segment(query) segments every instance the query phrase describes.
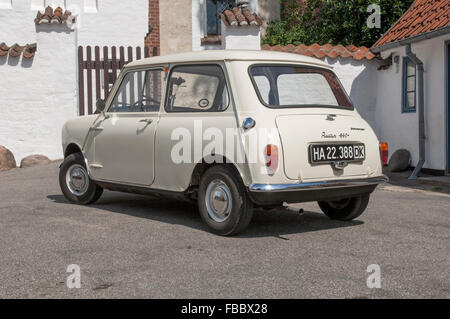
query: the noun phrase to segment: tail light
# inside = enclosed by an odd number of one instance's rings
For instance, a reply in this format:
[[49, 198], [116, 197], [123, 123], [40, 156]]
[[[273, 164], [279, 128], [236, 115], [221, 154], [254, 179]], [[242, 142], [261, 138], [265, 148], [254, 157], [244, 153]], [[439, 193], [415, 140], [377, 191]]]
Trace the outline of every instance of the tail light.
[[272, 175], [275, 173], [278, 168], [279, 160], [279, 156], [278, 147], [274, 145], [270, 144], [266, 146], [265, 151], [266, 164], [269, 174]]
[[383, 165], [387, 165], [388, 163], [388, 157], [389, 153], [388, 144], [389, 143], [383, 142], [381, 143], [380, 144], [380, 152], [381, 160]]

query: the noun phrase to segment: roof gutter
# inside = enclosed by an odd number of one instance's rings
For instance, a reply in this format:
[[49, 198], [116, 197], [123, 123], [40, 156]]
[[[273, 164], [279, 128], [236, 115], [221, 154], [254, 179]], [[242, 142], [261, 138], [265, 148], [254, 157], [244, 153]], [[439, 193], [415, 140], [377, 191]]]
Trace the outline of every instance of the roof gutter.
[[377, 53], [402, 46], [425, 40], [434, 38], [443, 35], [449, 34], [450, 32], [450, 26], [446, 26], [446, 27], [441, 28], [428, 32], [415, 36], [411, 37], [398, 41], [379, 46], [374, 47], [370, 48], [373, 53]]
[[418, 175], [420, 172], [425, 162], [425, 134], [424, 95], [424, 65], [422, 61], [412, 52], [411, 48], [411, 44], [407, 43], [406, 46], [406, 54], [415, 65], [416, 65], [418, 73], [418, 89], [419, 93], [418, 104], [419, 135], [419, 161], [409, 179], [417, 179]]

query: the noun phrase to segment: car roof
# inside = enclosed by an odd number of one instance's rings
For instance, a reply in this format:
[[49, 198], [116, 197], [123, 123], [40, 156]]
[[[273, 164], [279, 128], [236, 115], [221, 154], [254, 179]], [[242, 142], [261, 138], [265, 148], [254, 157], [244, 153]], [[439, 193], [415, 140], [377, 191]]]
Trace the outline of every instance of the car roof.
[[135, 67], [149, 65], [156, 65], [177, 63], [224, 61], [247, 61], [284, 62], [299, 63], [333, 69], [330, 65], [318, 59], [298, 54], [272, 51], [258, 50], [205, 50], [201, 51], [189, 52], [163, 56], [157, 56], [138, 60], [130, 63], [125, 67]]

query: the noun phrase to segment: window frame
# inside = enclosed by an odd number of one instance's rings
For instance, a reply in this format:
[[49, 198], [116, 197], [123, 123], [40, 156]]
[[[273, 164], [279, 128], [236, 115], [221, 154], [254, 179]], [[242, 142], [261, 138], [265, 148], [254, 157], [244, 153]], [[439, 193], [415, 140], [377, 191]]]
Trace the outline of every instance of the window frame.
[[[221, 35], [221, 25], [222, 23], [220, 14], [218, 14], [217, 6], [217, 2], [221, 1], [219, 0], [217, 0], [215, 6], [216, 4], [216, 13], [217, 17], [216, 21], [217, 33], [212, 33], [208, 32], [209, 21], [208, 16], [208, 2], [211, 1], [215, 1], [213, 0], [205, 0], [205, 9], [206, 13], [205, 18], [205, 31], [206, 37], [211, 36], [216, 36]], [[234, 2], [234, 6], [237, 6], [237, 1], [235, 0], [224, 0], [227, 2]]]
[[[139, 68], [135, 68], [122, 71], [116, 87], [115, 83], [112, 88], [108, 97], [108, 106], [104, 113], [119, 115], [122, 114], [159, 114], [162, 109], [162, 105], [165, 98], [164, 94], [165, 92], [165, 77], [164, 66], [154, 66], [156, 67], [150, 66], [152, 67]], [[110, 110], [112, 106], [115, 99], [120, 92], [120, 88], [127, 75], [132, 72], [147, 72], [150, 71], [161, 71], [161, 76], [162, 80], [161, 87], [161, 98], [159, 110], [154, 112], [111, 112]]]
[[[225, 112], [230, 108], [231, 102], [231, 97], [230, 86], [228, 82], [227, 75], [225, 68], [221, 64], [212, 62], [214, 63], [203, 63], [177, 64], [171, 65], [170, 70], [167, 76], [166, 83], [169, 83], [169, 85], [166, 85], [165, 91], [164, 104], [164, 110], [166, 114], [174, 114], [181, 113], [179, 114], [194, 113], [196, 114], [201, 113], [221, 113]], [[168, 110], [169, 95], [170, 85], [170, 80], [172, 75], [174, 71], [177, 67], [197, 67], [199, 66], [217, 66], [222, 70], [224, 78], [228, 99], [228, 103], [226, 107], [222, 110], [217, 111], [215, 110], [203, 110], [199, 109], [197, 110], [193, 109], [190, 111], [174, 111]]]
[[[416, 113], [417, 105], [417, 67], [409, 57], [405, 56], [404, 55], [402, 63], [402, 113]], [[408, 103], [408, 94], [414, 93], [414, 107], [410, 107], [407, 103]], [[408, 91], [408, 78], [414, 78], [414, 91]], [[409, 72], [408, 64], [409, 62], [413, 63], [414, 67], [414, 74], [409, 76], [408, 70]]]
[[[268, 108], [272, 109], [276, 109], [313, 108], [327, 108], [345, 110], [353, 111], [355, 109], [354, 105], [343, 86], [340, 80], [335, 73], [328, 69], [310, 65], [290, 63], [270, 64], [265, 63], [259, 64], [253, 64], [249, 66], [247, 71], [253, 86], [255, 92], [261, 104]], [[311, 69], [316, 69], [320, 71], [326, 70], [331, 72], [335, 75], [338, 82], [343, 92], [350, 103], [349, 107], [344, 106], [322, 105], [290, 105], [276, 106], [272, 106], [266, 103], [260, 93], [259, 89], [255, 80], [252, 74], [252, 67], [281, 67], [303, 67]]]

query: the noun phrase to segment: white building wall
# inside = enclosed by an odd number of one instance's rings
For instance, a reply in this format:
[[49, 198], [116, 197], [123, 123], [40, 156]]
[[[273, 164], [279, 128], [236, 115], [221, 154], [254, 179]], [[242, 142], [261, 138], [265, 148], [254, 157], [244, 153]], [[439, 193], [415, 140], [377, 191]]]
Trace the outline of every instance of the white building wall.
[[355, 107], [361, 115], [374, 129], [377, 133], [376, 117], [375, 115], [377, 95], [377, 69], [379, 65], [376, 61], [364, 59], [360, 61], [357, 61], [351, 58], [332, 58], [326, 57], [325, 61], [333, 67], [335, 72], [340, 80]]
[[68, 8], [76, 9], [80, 16], [79, 23], [79, 28], [77, 31], [78, 45], [121, 46], [144, 46], [144, 38], [148, 31], [148, 0], [128, 0], [124, 1], [110, 0], [98, 0], [98, 12], [92, 12], [83, 6], [89, 4], [93, 0], [66, 0], [68, 4]]
[[261, 46], [260, 27], [251, 26], [229, 27], [222, 25], [222, 48], [225, 49], [256, 50], [260, 50]]
[[33, 59], [13, 58], [0, 57], [0, 144], [10, 149], [19, 163], [22, 157], [32, 154], [43, 154], [53, 159], [61, 158], [60, 134], [62, 125], [65, 121], [77, 115], [76, 76], [75, 54], [74, 43], [75, 38], [73, 32], [54, 32], [50, 26], [41, 26], [43, 30], [37, 33], [38, 51]]
[[[223, 43], [222, 45], [201, 45], [201, 39], [207, 35], [207, 9], [206, 0], [192, 0], [192, 51], [208, 50], [215, 49], [224, 49]], [[248, 7], [250, 11], [258, 14], [258, 0], [248, 0]]]
[[[412, 44], [412, 51], [424, 62], [425, 72], [424, 76], [425, 88], [425, 108], [426, 144], [426, 157], [425, 168], [444, 170], [446, 158], [445, 117], [445, 41], [450, 40], [450, 34]], [[390, 154], [401, 148], [405, 148], [411, 152], [414, 167], [419, 159], [418, 124], [418, 113], [402, 113], [402, 58], [406, 55], [404, 47], [383, 52], [383, 56], [400, 56], [399, 65], [394, 64], [387, 70], [377, 72], [378, 78], [376, 122], [380, 139], [389, 143]]]
[[[12, 0], [10, 9], [0, 9], [0, 42], [5, 42], [10, 46], [16, 43], [21, 45], [37, 42], [37, 51], [33, 59], [28, 60], [24, 58], [0, 57], [0, 144], [12, 151], [18, 163], [25, 156], [37, 153], [45, 155], [52, 159], [63, 158], [60, 132], [64, 122], [78, 115], [77, 87], [77, 45], [122, 46], [143, 46], [148, 27], [148, 0], [129, 0], [125, 1], [107, 0], [64, 0], [60, 1], [32, 0]], [[77, 16], [77, 23], [73, 30], [64, 25], [44, 25], [36, 26], [34, 22], [38, 8], [42, 9], [48, 4], [63, 5]]]

